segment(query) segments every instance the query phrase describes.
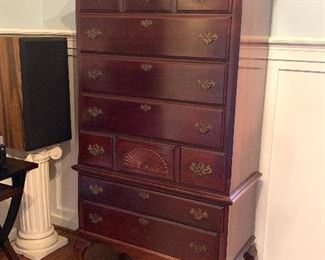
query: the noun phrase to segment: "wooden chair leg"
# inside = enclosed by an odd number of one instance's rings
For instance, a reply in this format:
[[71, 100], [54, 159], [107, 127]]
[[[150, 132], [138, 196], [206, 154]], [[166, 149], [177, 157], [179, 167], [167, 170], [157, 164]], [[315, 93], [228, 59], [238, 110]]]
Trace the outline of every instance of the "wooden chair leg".
[[14, 250], [8, 240], [6, 240], [3, 244], [2, 248], [3, 250], [3, 251], [9, 260], [19, 260], [19, 257]]
[[81, 260], [83, 259], [83, 255], [86, 249], [90, 246], [91, 242], [88, 241], [84, 239], [80, 238], [78, 238], [75, 242], [73, 248], [74, 252], [74, 256], [75, 254], [77, 260]]
[[245, 256], [243, 256], [245, 260], [255, 260], [257, 256], [257, 250], [255, 245], [252, 245], [244, 255]]

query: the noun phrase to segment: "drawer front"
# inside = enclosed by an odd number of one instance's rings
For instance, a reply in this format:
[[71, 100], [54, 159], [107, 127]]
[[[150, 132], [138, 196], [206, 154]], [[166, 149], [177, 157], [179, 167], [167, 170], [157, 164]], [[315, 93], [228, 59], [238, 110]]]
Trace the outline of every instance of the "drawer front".
[[171, 16], [167, 18], [149, 15], [145, 16], [101, 16], [81, 15], [80, 24], [80, 47], [81, 51], [95, 51], [106, 52], [114, 54], [128, 54], [146, 56], [159, 56], [182, 57], [196, 58], [219, 59], [226, 59], [228, 56], [228, 45], [230, 18], [226, 16], [218, 16], [220, 17], [205, 15], [204, 17], [198, 16]]
[[128, 11], [170, 11], [171, 9], [171, 0], [125, 0], [125, 10]]
[[79, 136], [79, 162], [83, 164], [94, 165], [108, 168], [112, 168], [112, 138], [110, 137], [90, 134], [80, 133]]
[[108, 131], [165, 139], [214, 147], [218, 149], [222, 149], [223, 140], [222, 136], [223, 130], [222, 122], [223, 116], [223, 110], [219, 109], [197, 107], [184, 105], [154, 102], [146, 103], [113, 99], [96, 98], [84, 96], [80, 98], [81, 129], [90, 130]]
[[81, 176], [80, 181], [80, 188], [83, 199], [97, 202], [133, 211], [152, 216], [161, 218], [179, 223], [213, 231], [223, 232], [224, 208], [177, 197], [134, 187], [116, 184], [90, 177]]
[[150, 142], [139, 142], [130, 140], [122, 139], [118, 139], [117, 144], [117, 152], [118, 170], [124, 172], [135, 173], [145, 175], [172, 180], [174, 180], [174, 168], [175, 146], [171, 145], [154, 143]]
[[82, 204], [83, 212], [82, 219], [83, 226], [82, 228], [88, 231], [149, 249], [182, 259], [201, 260], [218, 260], [218, 245], [219, 239], [216, 233], [200, 231], [183, 225], [179, 225], [172, 222], [135, 213], [101, 205], [85, 202]]
[[126, 59], [116, 59], [94, 55], [82, 55], [80, 61], [81, 66], [80, 77], [80, 84], [83, 91], [87, 91], [139, 97], [168, 99], [192, 102], [222, 104], [224, 103], [224, 97], [226, 81], [226, 65], [216, 64], [191, 63], [179, 62], [155, 61], [143, 59], [141, 60], [134, 59], [130, 60]]
[[231, 11], [231, 0], [178, 0], [177, 3], [177, 9], [180, 11]]
[[226, 156], [219, 153], [195, 149], [182, 148], [181, 153], [181, 183], [191, 185], [197, 187], [207, 188], [213, 190], [221, 192], [225, 192], [226, 182], [226, 174], [225, 170], [226, 160]]
[[119, 4], [120, 0], [80, 0], [80, 9], [83, 10], [101, 10], [118, 11], [119, 9]]

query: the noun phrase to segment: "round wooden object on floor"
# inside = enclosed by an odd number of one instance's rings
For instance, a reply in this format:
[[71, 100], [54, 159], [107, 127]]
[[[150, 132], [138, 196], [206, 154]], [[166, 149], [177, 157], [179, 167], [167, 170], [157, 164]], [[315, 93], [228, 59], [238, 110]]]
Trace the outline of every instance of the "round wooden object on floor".
[[133, 259], [124, 253], [121, 253], [110, 247], [104, 244], [98, 243], [91, 243], [89, 247], [87, 248], [83, 254], [83, 259], [86, 260], [102, 259], [103, 260], [131, 260]]

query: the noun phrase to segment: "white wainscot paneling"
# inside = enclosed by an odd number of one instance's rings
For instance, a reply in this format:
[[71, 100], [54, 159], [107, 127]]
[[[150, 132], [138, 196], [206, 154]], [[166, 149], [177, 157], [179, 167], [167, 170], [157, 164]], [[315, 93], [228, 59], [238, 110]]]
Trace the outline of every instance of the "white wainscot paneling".
[[[310, 48], [303, 50], [292, 47], [291, 51], [287, 48], [285, 54], [282, 48], [271, 48], [271, 57], [282, 57], [282, 60], [273, 60], [269, 61], [264, 117], [260, 170], [264, 174], [261, 181], [256, 224], [256, 231], [259, 259], [266, 260], [325, 260], [325, 170], [323, 162], [325, 158], [325, 62], [324, 49], [319, 49], [318, 60], [315, 60], [315, 53], [310, 53]], [[295, 61], [284, 58], [286, 57], [300, 56], [304, 59]], [[309, 63], [306, 56], [310, 56]]]

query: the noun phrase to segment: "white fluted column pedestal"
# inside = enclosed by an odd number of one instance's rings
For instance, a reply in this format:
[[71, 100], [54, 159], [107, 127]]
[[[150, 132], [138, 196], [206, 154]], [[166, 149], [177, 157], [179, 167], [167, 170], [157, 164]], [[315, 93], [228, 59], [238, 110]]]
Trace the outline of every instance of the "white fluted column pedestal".
[[57, 147], [37, 153], [28, 155], [26, 161], [37, 163], [40, 167], [27, 173], [26, 177], [24, 193], [21, 205], [20, 222], [20, 229], [16, 240], [12, 244], [13, 247], [17, 254], [21, 254], [30, 259], [35, 260], [41, 259], [50, 254], [59, 248], [67, 244], [68, 240], [64, 237], [58, 235], [50, 221], [49, 192], [49, 163], [50, 159], [57, 160], [62, 156], [62, 151], [60, 147]]

